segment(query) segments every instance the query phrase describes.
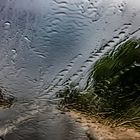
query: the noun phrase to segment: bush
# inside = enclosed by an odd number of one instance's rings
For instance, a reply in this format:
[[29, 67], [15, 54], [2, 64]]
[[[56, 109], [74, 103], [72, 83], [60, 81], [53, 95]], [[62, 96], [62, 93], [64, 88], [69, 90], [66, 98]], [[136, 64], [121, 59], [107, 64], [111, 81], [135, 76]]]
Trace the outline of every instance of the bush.
[[61, 97], [63, 96], [64, 98], [61, 103], [64, 104], [71, 105], [72, 107], [82, 111], [85, 111], [95, 115], [99, 115], [105, 120], [110, 120], [113, 124], [134, 126], [136, 128], [140, 128], [140, 72], [140, 40], [135, 39], [131, 39], [110, 52], [106, 54], [99, 60], [94, 64], [89, 77], [88, 84], [88, 88], [83, 91], [78, 90], [73, 87], [67, 88], [61, 93]]

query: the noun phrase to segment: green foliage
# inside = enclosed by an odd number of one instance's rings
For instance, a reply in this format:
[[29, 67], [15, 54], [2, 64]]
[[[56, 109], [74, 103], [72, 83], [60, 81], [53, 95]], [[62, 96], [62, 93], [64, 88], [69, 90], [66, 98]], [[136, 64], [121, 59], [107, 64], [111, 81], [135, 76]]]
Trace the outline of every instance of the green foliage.
[[130, 40], [120, 46], [118, 49], [114, 50], [108, 54], [107, 54], [102, 58], [98, 61], [96, 63], [94, 66], [92, 71], [91, 74], [95, 80], [96, 82], [106, 79], [110, 78], [115, 75], [119, 73], [122, 69], [123, 70], [133, 64], [134, 62], [139, 63], [140, 63], [140, 48], [138, 47], [137, 47], [140, 43], [140, 41], [138, 40]]
[[83, 92], [76, 88], [70, 85], [70, 87], [65, 87], [65, 88], [62, 92], [61, 91], [58, 95], [59, 98], [63, 98], [60, 103], [60, 105], [65, 106], [69, 108], [74, 108], [78, 110], [86, 112], [90, 112], [92, 107], [92, 105], [88, 102], [93, 98], [93, 94], [88, 92], [87, 94], [85, 91]]
[[92, 82], [87, 82], [89, 83], [88, 88], [83, 91], [79, 91], [79, 90], [72, 87], [66, 89], [60, 94], [65, 98], [62, 100], [63, 104], [71, 105], [73, 107], [79, 110], [85, 111], [95, 115], [98, 115], [104, 119], [109, 121], [113, 124], [120, 125], [127, 125], [132, 126], [136, 128], [140, 128], [140, 45], [140, 40], [132, 39], [122, 44], [117, 48], [106, 54], [99, 60], [95, 63], [90, 74], [89, 81], [93, 78]]

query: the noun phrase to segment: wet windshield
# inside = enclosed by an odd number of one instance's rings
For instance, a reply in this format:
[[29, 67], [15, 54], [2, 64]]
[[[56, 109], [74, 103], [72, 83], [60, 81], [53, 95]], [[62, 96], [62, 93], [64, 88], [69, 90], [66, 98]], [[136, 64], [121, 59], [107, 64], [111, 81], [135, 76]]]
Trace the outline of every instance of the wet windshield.
[[63, 89], [65, 86], [75, 82], [78, 87], [85, 87], [88, 77], [90, 69], [95, 62], [103, 55], [107, 52], [131, 38], [140, 36], [140, 4], [139, 0], [58, 0], [0, 0], [0, 86], [4, 96], [12, 98], [13, 105], [9, 107], [0, 110], [0, 135], [6, 140], [84, 140], [88, 139], [82, 128], [71, 118], [56, 108], [57, 100], [55, 96], [58, 91]]

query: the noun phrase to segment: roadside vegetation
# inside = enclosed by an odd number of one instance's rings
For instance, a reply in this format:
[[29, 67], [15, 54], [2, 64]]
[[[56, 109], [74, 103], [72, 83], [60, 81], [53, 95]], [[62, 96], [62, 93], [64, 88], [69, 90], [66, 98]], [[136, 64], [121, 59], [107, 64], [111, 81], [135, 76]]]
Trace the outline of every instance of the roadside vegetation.
[[[4, 108], [2, 107], [6, 108], [4, 107], [8, 108], [6, 107], [12, 107], [10, 106], [14, 103], [12, 102], [16, 99], [11, 95], [9, 94], [6, 96], [1, 88], [0, 89], [0, 107]], [[5, 91], [6, 93], [6, 90]]]
[[107, 53], [94, 64], [88, 79], [86, 89], [82, 90], [75, 87], [74, 84], [66, 87], [62, 92], [58, 93], [57, 96], [62, 98], [60, 105], [71, 109], [75, 109], [80, 111], [85, 112], [96, 117], [106, 124], [114, 126], [119, 126], [123, 125], [131, 127], [140, 130], [140, 39], [131, 39], [113, 50]]

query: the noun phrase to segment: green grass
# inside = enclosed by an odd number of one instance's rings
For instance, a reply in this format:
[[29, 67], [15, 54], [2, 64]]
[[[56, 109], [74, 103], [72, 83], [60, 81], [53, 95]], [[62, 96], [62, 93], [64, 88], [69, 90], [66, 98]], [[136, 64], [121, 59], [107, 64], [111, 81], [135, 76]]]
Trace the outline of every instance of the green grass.
[[117, 126], [124, 125], [133, 127], [140, 130], [140, 45], [140, 40], [136, 39], [131, 39], [105, 55], [93, 65], [93, 67], [89, 76], [88, 84], [86, 89], [81, 91], [82, 90], [77, 89], [73, 86], [65, 88], [63, 92], [59, 93], [59, 97], [63, 97], [63, 100], [61, 101], [61, 105], [64, 105], [70, 108], [74, 108], [78, 110], [86, 112], [93, 115], [97, 116], [102, 119], [104, 123], [108, 123]]

